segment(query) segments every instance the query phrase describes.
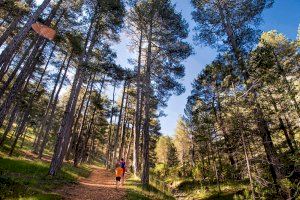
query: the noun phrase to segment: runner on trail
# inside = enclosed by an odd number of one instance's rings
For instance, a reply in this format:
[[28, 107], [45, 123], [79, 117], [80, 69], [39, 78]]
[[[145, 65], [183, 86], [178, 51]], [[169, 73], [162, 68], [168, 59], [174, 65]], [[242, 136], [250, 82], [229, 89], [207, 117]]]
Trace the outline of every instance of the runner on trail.
[[124, 184], [125, 176], [126, 168], [126, 164], [123, 158], [121, 158], [120, 163], [120, 167], [121, 167], [123, 171], [122, 178], [122, 186]]
[[118, 162], [115, 166], [116, 180], [116, 189], [118, 189], [120, 181], [121, 181], [121, 177], [123, 176], [123, 169], [121, 168], [119, 163]]

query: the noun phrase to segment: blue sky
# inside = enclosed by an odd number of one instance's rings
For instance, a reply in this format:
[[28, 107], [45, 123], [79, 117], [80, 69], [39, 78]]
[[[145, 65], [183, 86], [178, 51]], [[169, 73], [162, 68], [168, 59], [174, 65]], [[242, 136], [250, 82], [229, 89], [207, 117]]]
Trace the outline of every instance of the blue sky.
[[[177, 10], [182, 12], [183, 16], [190, 25], [190, 34], [188, 40], [194, 47], [195, 54], [190, 57], [184, 62], [186, 70], [186, 75], [182, 82], [186, 88], [186, 92], [179, 96], [172, 96], [168, 103], [168, 107], [164, 110], [168, 117], [163, 117], [160, 119], [162, 128], [161, 132], [165, 135], [174, 135], [177, 121], [179, 116], [183, 114], [186, 101], [186, 99], [190, 93], [191, 89], [191, 84], [194, 79], [201, 70], [214, 59], [216, 55], [216, 51], [208, 47], [198, 46], [195, 45], [192, 39], [194, 33], [193, 28], [195, 24], [192, 19], [191, 16], [192, 7], [189, 0], [172, 0], [176, 5]], [[276, 0], [272, 8], [267, 10], [263, 14], [263, 22], [260, 28], [264, 31], [274, 30], [275, 29], [287, 36], [288, 38], [292, 39], [296, 38], [298, 26], [300, 22], [300, 0]], [[118, 56], [117, 62], [122, 66], [128, 66], [127, 59], [133, 55], [127, 49], [128, 40], [123, 33], [121, 37], [121, 42], [114, 47], [117, 52]]]

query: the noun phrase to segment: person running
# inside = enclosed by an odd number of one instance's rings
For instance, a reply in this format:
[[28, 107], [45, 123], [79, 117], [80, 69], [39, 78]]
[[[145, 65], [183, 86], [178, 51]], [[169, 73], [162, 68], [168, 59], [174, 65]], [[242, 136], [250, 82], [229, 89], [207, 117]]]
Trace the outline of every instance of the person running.
[[123, 171], [122, 178], [122, 186], [124, 184], [125, 176], [126, 168], [126, 164], [123, 158], [121, 158], [120, 163], [120, 167], [121, 167]]
[[123, 169], [121, 168], [119, 163], [118, 162], [115, 166], [116, 180], [116, 189], [120, 188], [119, 187], [120, 182], [123, 175]]

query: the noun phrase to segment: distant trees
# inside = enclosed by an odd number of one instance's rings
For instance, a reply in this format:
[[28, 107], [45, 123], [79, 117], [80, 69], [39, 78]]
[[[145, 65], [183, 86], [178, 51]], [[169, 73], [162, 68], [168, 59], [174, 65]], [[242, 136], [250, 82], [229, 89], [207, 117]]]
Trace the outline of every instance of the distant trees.
[[[296, 97], [299, 93], [296, 78], [298, 74], [296, 68], [299, 58], [297, 42], [289, 41], [282, 35], [274, 31], [263, 33], [259, 40], [260, 32], [256, 28], [260, 21], [260, 16], [263, 10], [270, 7], [274, 1], [265, 1], [259, 2], [248, 0], [242, 1], [208, 1], [196, 0], [191, 2], [195, 8], [193, 18], [197, 23], [195, 39], [203, 44], [212, 46], [220, 52], [219, 56], [200, 73], [193, 83], [193, 89], [187, 103], [184, 120], [190, 131], [195, 154], [194, 157], [198, 158], [196, 164], [201, 166], [202, 173], [205, 174], [205, 166], [210, 166], [218, 181], [222, 181], [230, 179], [239, 180], [245, 178], [242, 172], [249, 178], [252, 192], [252, 197], [266, 195], [270, 198], [276, 196], [282, 198], [291, 198], [295, 193], [295, 188], [299, 181], [293, 177], [298, 176], [296, 163], [294, 157], [298, 142], [293, 139], [293, 132], [299, 129], [297, 123], [298, 117], [298, 101]], [[266, 181], [272, 190], [264, 194]], [[283, 183], [290, 182], [290, 187]], [[255, 44], [259, 45], [254, 49], [252, 48]]]
[[184, 74], [184, 68], [181, 61], [187, 58], [192, 52], [190, 45], [184, 41], [188, 34], [187, 29], [188, 25], [182, 18], [181, 14], [176, 11], [174, 5], [169, 1], [164, 1], [157, 0], [153, 1], [132, 1], [132, 8], [129, 12], [129, 32], [135, 33], [132, 38], [134, 45], [138, 54], [137, 65], [136, 69], [137, 73], [137, 80], [136, 109], [141, 111], [136, 113], [136, 124], [134, 140], [134, 151], [133, 156], [134, 172], [137, 174], [140, 167], [139, 158], [140, 151], [137, 146], [140, 140], [140, 134], [142, 131], [142, 142], [143, 146], [142, 151], [142, 181], [144, 185], [149, 184], [149, 148], [151, 140], [150, 135], [156, 132], [152, 131], [151, 123], [159, 106], [165, 106], [168, 99], [172, 93], [177, 94], [183, 93], [184, 89], [178, 81]]

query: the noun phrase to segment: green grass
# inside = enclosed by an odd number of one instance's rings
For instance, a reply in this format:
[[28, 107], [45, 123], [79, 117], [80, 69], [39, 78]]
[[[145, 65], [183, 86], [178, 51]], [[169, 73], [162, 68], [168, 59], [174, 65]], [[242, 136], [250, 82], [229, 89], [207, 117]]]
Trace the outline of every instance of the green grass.
[[146, 189], [142, 187], [142, 185], [140, 182], [140, 180], [133, 178], [128, 178], [130, 179], [126, 180], [126, 184], [125, 184], [127, 196], [126, 195], [126, 200], [174, 200], [175, 198], [170, 196], [159, 190], [155, 187], [151, 185], [149, 185]]
[[30, 160], [25, 158], [21, 156], [17, 157], [9, 157], [3, 156], [2, 159], [0, 153], [0, 199], [60, 199], [59, 195], [52, 192], [54, 189], [66, 184], [76, 183], [79, 177], [87, 177], [90, 173], [90, 169], [84, 165], [79, 168], [75, 168], [69, 164], [65, 164], [61, 171], [57, 176], [53, 177], [47, 176], [48, 171], [49, 167], [49, 163], [36, 160]]
[[[200, 189], [194, 189], [187, 193], [187, 197], [192, 199], [211, 200], [225, 200], [244, 199], [248, 199], [245, 197], [245, 193], [249, 188], [248, 188], [247, 184], [243, 183], [223, 183], [225, 184], [221, 184], [221, 191], [219, 194], [219, 190], [216, 185], [212, 185], [208, 186], [209, 190], [207, 192], [204, 187]], [[249, 196], [249, 194], [246, 195], [247, 196]]]

